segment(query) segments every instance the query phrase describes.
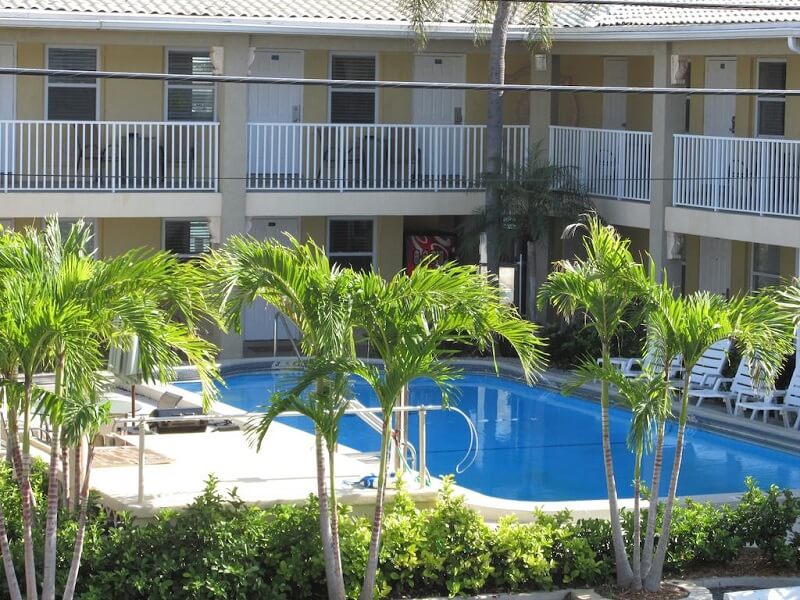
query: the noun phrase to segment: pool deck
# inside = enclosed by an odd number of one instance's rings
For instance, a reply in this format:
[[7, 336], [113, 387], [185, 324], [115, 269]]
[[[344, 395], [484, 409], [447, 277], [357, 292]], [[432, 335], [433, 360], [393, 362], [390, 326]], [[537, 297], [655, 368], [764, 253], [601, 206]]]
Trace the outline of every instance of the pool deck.
[[[138, 497], [138, 435], [122, 435], [120, 440], [128, 444], [129, 461], [118, 460], [115, 466], [93, 468], [92, 486], [101, 496], [105, 505], [113, 511], [125, 510], [137, 518], [148, 519], [163, 508], [183, 508], [203, 492], [209, 473], [219, 478], [219, 492], [224, 494], [235, 487], [239, 498], [249, 504], [265, 506], [278, 503], [302, 502], [316, 490], [316, 471], [313, 435], [276, 421], [265, 439], [261, 451], [257, 453], [241, 431], [218, 431], [203, 433], [145, 435], [145, 447], [152, 464], [147, 464], [144, 471], [144, 496], [140, 503]], [[607, 500], [543, 502], [512, 501], [483, 495], [460, 487], [469, 505], [481, 512], [488, 521], [495, 521], [505, 514], [517, 514], [522, 521], [531, 520], [536, 509], [552, 512], [569, 509], [575, 517], [609, 517]], [[711, 407], [692, 410], [692, 420], [712, 428], [763, 442], [765, 438], [777, 439], [776, 446], [793, 446], [796, 453], [800, 440], [800, 434], [784, 428], [727, 415], [724, 411]], [[354, 506], [357, 512], [367, 512], [374, 501], [374, 490], [355, 489], [347, 483], [377, 471], [376, 458], [342, 446], [336, 454], [337, 490], [340, 501]], [[198, 396], [173, 386], [137, 386], [137, 402], [145, 415], [155, 406], [157, 397], [167, 388], [187, 400], [197, 402]], [[250, 359], [223, 364], [223, 374], [251, 369], [258, 365], [285, 366], [286, 360], [270, 361]], [[410, 480], [406, 486], [420, 505], [432, 503], [440, 484], [435, 479], [431, 486], [421, 490]], [[568, 374], [549, 370], [540, 384], [556, 389]], [[740, 494], [723, 494], [693, 498], [716, 503], [735, 503]], [[494, 371], [491, 362], [484, 360], [457, 361], [467, 367]], [[519, 376], [519, 370], [511, 360], [499, 364], [504, 376]], [[240, 411], [218, 403], [211, 411], [217, 414], [234, 415]], [[590, 385], [582, 390], [584, 397], [597, 397], [600, 387]], [[124, 403], [124, 393], [117, 392], [120, 406]], [[621, 499], [620, 506], [630, 506], [631, 500]]]
[[[141, 503], [138, 498], [139, 469], [137, 462], [118, 463], [112, 466], [92, 468], [92, 487], [98, 492], [107, 508], [115, 512], [126, 511], [139, 520], [151, 518], [161, 509], [185, 507], [204, 491], [210, 473], [218, 478], [218, 490], [224, 497], [235, 488], [237, 497], [248, 504], [266, 506], [279, 503], [302, 502], [317, 490], [314, 436], [278, 422], [271, 426], [260, 452], [255, 450], [241, 431], [152, 435], [145, 436], [147, 455], [154, 464], [146, 464], [144, 471], [144, 494]], [[337, 493], [341, 502], [353, 505], [370, 505], [374, 500], [374, 492], [354, 488], [346, 482], [358, 480], [376, 470], [376, 465], [361, 459], [359, 454], [341, 446], [336, 457]], [[138, 456], [139, 435], [118, 436], [130, 445], [134, 456]], [[436, 490], [413, 491], [420, 501], [431, 500]]]

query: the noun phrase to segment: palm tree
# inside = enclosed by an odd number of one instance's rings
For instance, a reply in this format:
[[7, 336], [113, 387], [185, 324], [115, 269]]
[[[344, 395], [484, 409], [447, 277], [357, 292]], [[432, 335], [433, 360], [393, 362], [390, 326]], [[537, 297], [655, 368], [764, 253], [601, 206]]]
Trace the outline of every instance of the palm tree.
[[[331, 361], [352, 360], [355, 355], [352, 314], [354, 272], [331, 265], [323, 250], [312, 242], [302, 245], [292, 238], [288, 248], [275, 241], [260, 242], [248, 237], [232, 237], [221, 250], [212, 252], [203, 262], [202, 276], [207, 282], [208, 293], [221, 310], [224, 326], [239, 329], [242, 310], [257, 298], [261, 298], [278, 309], [297, 326], [302, 335], [301, 345], [305, 355]], [[321, 373], [312, 377], [316, 390], [307, 396], [300, 394], [306, 385], [298, 386], [290, 392], [274, 395], [265, 416], [254, 427], [255, 438], [259, 447], [272, 423], [283, 412], [294, 410], [308, 416], [315, 425], [317, 484], [320, 507], [320, 527], [323, 546], [329, 599], [343, 599], [345, 595], [338, 534], [338, 511], [335, 492], [335, 449], [338, 439], [339, 423], [348, 405], [347, 390], [347, 374], [331, 377]]]
[[654, 288], [655, 301], [651, 305], [646, 322], [648, 349], [658, 357], [659, 364], [669, 364], [674, 356], [683, 355], [684, 369], [675, 453], [658, 544], [654, 552], [655, 517], [660, 481], [660, 458], [662, 454], [664, 421], [659, 424], [656, 451], [659, 468], [654, 470], [650, 504], [650, 512], [643, 553], [642, 574], [644, 588], [649, 591], [657, 590], [660, 585], [669, 539], [672, 512], [677, 492], [687, 420], [691, 371], [709, 346], [720, 339], [731, 338], [750, 367], [750, 372], [756, 386], [766, 389], [773, 385], [786, 355], [793, 351], [794, 313], [788, 311], [774, 299], [779, 295], [770, 290], [754, 295], [748, 295], [728, 301], [721, 296], [704, 292], [698, 292], [686, 297], [675, 297], [662, 285]]
[[464, 236], [467, 243], [474, 242], [482, 235], [494, 229], [497, 236], [496, 242], [500, 256], [507, 258], [526, 254], [528, 272], [529, 308], [519, 307], [532, 318], [535, 312], [537, 252], [537, 247], [549, 245], [549, 235], [552, 224], [559, 220], [576, 221], [580, 216], [591, 210], [592, 204], [575, 176], [574, 168], [554, 166], [542, 154], [539, 147], [535, 145], [527, 163], [505, 165], [503, 171], [495, 183], [499, 191], [497, 203], [491, 211], [486, 205], [474, 213], [464, 224]]
[[373, 598], [377, 569], [387, 475], [388, 451], [392, 430], [393, 412], [404, 390], [412, 380], [422, 377], [431, 379], [442, 391], [443, 402], [447, 403], [453, 393], [452, 382], [459, 372], [441, 360], [453, 355], [452, 346], [461, 343], [472, 344], [483, 350], [490, 349], [494, 355], [495, 336], [504, 337], [516, 351], [529, 382], [543, 367], [543, 356], [535, 325], [520, 318], [515, 309], [503, 303], [494, 281], [479, 274], [474, 267], [449, 264], [437, 269], [428, 268], [425, 264], [407, 276], [401, 272], [388, 281], [374, 273], [363, 273], [359, 277], [354, 304], [355, 322], [383, 363], [383, 368], [356, 363], [344, 366], [364, 378], [375, 391], [382, 413], [382, 433], [379, 468], [372, 531], [367, 566], [361, 592], [361, 600]]
[[[589, 215], [585, 226], [588, 234], [584, 237], [585, 258], [558, 262], [540, 291], [539, 304], [542, 309], [549, 300], [561, 315], [569, 319], [579, 314], [586, 322], [586, 326], [596, 330], [601, 343], [602, 365], [610, 365], [610, 350], [613, 339], [623, 327], [634, 326], [640, 318], [638, 310], [647, 297], [650, 281], [644, 268], [634, 260], [629, 248], [629, 241], [623, 238], [611, 226], [604, 226], [596, 215]], [[601, 429], [603, 451], [618, 584], [622, 587], [628, 587], [633, 579], [633, 572], [625, 548], [618, 506], [609, 423], [609, 380], [601, 379]]]
[[[0, 345], [14, 369], [3, 382], [15, 409], [24, 419], [21, 433], [9, 424], [9, 434], [21, 451], [19, 483], [23, 502], [23, 530], [27, 598], [37, 598], [37, 579], [32, 547], [32, 524], [30, 478], [30, 431], [32, 410], [52, 428], [42, 587], [42, 598], [55, 598], [58, 497], [57, 467], [62, 430], [71, 444], [95, 432], [104, 414], [98, 399], [106, 382], [100, 374], [105, 346], [125, 345], [132, 335], [140, 337], [140, 365], [146, 378], [168, 380], [174, 376], [174, 367], [186, 360], [195, 365], [204, 384], [205, 399], [209, 402], [215, 390], [215, 347], [198, 336], [195, 326], [199, 294], [191, 288], [188, 269], [164, 252], [133, 251], [107, 262], [94, 260], [88, 251], [89, 233], [82, 221], [73, 226], [63, 239], [56, 219], [48, 219], [42, 231], [31, 229], [12, 234], [12, 240], [0, 245], [0, 295], [6, 302], [0, 320]], [[79, 565], [85, 521], [85, 507], [76, 540], [75, 560], [69, 569], [72, 588], [65, 591], [68, 598], [72, 595]], [[54, 369], [55, 391], [47, 392], [34, 383], [34, 374], [50, 368]], [[91, 451], [83, 488], [88, 492], [88, 476], [91, 465]], [[16, 382], [16, 369], [22, 373], [22, 384]], [[75, 407], [90, 401], [89, 407], [76, 411]], [[183, 319], [175, 319], [179, 310]]]
[[[529, 28], [528, 42], [531, 47], [549, 47], [550, 12], [548, 3], [535, 0], [530, 0], [520, 3], [509, 0], [471, 0], [468, 4], [468, 9], [474, 20], [477, 41], [485, 39], [490, 22], [488, 84], [505, 84], [505, 59], [509, 27], [515, 21]], [[488, 213], [496, 215], [500, 201], [500, 188], [496, 184], [502, 172], [503, 150], [503, 92], [499, 91], [488, 91], [485, 173], [487, 182], [485, 207]], [[419, 47], [424, 47], [427, 43], [426, 23], [445, 21], [449, 3], [445, 1], [429, 0], [400, 0], [400, 5], [409, 20]], [[498, 274], [500, 261], [499, 242], [501, 235], [499, 224], [493, 222], [486, 230], [487, 264], [490, 273]]]

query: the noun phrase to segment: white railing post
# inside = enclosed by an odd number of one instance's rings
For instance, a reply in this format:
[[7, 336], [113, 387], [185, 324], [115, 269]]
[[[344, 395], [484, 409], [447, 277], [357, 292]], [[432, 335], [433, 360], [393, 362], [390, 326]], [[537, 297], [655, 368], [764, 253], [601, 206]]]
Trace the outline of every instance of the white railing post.
[[418, 459], [419, 475], [419, 488], [423, 490], [426, 486], [427, 460], [426, 410], [425, 406], [421, 406], [418, 411], [419, 439], [419, 455]]
[[139, 419], [139, 428], [138, 435], [139, 439], [138, 460], [138, 504], [141, 506], [144, 500], [144, 474], [146, 458], [145, 451], [145, 442], [146, 438], [145, 431], [145, 418], [144, 416]]
[[626, 181], [625, 173], [626, 169], [626, 145], [627, 137], [625, 132], [620, 131], [615, 133], [617, 139], [616, 150], [617, 174], [616, 197], [619, 201], [624, 195], [624, 188]]
[[759, 145], [759, 156], [757, 173], [760, 183], [759, 187], [760, 191], [757, 211], [759, 215], [764, 215], [764, 208], [769, 186], [769, 177], [768, 173], [770, 172], [769, 165], [770, 161], [767, 142], [763, 141]]

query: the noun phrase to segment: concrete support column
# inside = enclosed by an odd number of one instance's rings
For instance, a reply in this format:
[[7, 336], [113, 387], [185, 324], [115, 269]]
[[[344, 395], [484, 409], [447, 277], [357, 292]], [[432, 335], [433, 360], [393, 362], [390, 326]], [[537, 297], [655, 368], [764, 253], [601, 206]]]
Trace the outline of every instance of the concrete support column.
[[[680, 286], [681, 266], [679, 260], [667, 260], [667, 245], [665, 225], [665, 216], [666, 208], [672, 205], [673, 176], [674, 134], [685, 132], [685, 95], [653, 95], [652, 125], [651, 180], [649, 251], [660, 279], [666, 271], [668, 281], [674, 286]], [[672, 48], [670, 42], [658, 46], [655, 51], [653, 64], [654, 72], [653, 83], [654, 87], [671, 87], [671, 62]]]
[[[247, 86], [243, 84], [224, 83], [218, 86], [219, 101], [218, 105], [220, 124], [220, 190], [222, 198], [221, 217], [219, 226], [221, 243], [231, 236], [246, 232], [245, 210], [246, 192], [247, 151], [245, 142], [247, 131], [247, 103], [248, 95]], [[223, 71], [225, 75], [247, 76], [250, 52], [249, 36], [231, 35], [224, 38]], [[243, 337], [237, 334], [224, 334], [220, 340], [221, 358], [240, 358], [243, 353]]]
[[[539, 149], [543, 158], [547, 157], [549, 148], [549, 130], [552, 120], [552, 115], [555, 99], [551, 92], [538, 92], [529, 94], [529, 131], [531, 147]], [[531, 59], [530, 84], [535, 85], [550, 85], [553, 81], [554, 56], [548, 55], [533, 55]]]

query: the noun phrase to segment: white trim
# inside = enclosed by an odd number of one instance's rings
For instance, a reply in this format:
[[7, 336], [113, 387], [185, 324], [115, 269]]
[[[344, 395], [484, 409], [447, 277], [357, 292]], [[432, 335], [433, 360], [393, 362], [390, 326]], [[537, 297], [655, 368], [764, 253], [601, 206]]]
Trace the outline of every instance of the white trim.
[[[376, 124], [380, 123], [380, 118], [379, 111], [380, 101], [379, 88], [367, 89], [359, 89], [337, 88], [334, 86], [328, 86], [327, 101], [327, 122], [331, 124], [331, 111], [332, 107], [331, 96], [334, 91], [342, 91], [362, 93], [374, 93], [375, 100], [374, 105], [374, 118], [372, 124]], [[375, 62], [375, 80], [380, 81], [379, 62], [380, 64], [378, 52], [338, 51], [332, 50], [328, 52], [328, 77], [332, 79], [332, 62], [334, 56], [341, 57], [373, 57]]]
[[[754, 111], [753, 130], [754, 137], [766, 139], [784, 139], [786, 131], [786, 98], [762, 98], [757, 95], [754, 99], [755, 105]], [[760, 135], [758, 131], [761, 106], [761, 102], [784, 103], [784, 134], [779, 136], [773, 135]], [[760, 64], [770, 63], [783, 64], [785, 67], [785, 76], [787, 80], [784, 85], [784, 90], [788, 82], [788, 66], [787, 59], [783, 58], [758, 58], [756, 62], [754, 78], [754, 88], [759, 88]]]
[[[326, 255], [330, 258], [334, 258], [340, 256], [369, 256], [371, 260], [372, 271], [377, 271], [377, 263], [378, 255], [377, 248], [378, 244], [377, 231], [377, 220], [375, 216], [337, 216], [326, 218], [326, 242], [325, 247]], [[334, 221], [372, 221], [372, 252], [330, 252], [331, 245], [330, 224]]]
[[[170, 87], [180, 89], [193, 89], [196, 83], [186, 82], [188, 83], [164, 81], [163, 90], [163, 118], [165, 122], [174, 123], [183, 123], [188, 121], [178, 120], [170, 120], [169, 117], [168, 95]], [[164, 48], [164, 57], [163, 72], [169, 75], [169, 55], [171, 52], [194, 53], [207, 53], [210, 61], [211, 55], [211, 47], [178, 47], [168, 46]], [[218, 87], [216, 83], [212, 83], [210, 87], [213, 91], [213, 106], [211, 119], [198, 121], [194, 119], [190, 122], [210, 123], [217, 122], [218, 110]], [[204, 86], [207, 84], [200, 84]]]
[[[350, 19], [302, 18], [199, 17], [193, 16], [112, 15], [89, 12], [52, 12], [25, 10], [3, 10], [0, 16], [0, 27], [19, 28], [45, 28], [124, 31], [174, 31], [265, 34], [318, 35], [365, 37], [390, 37], [413, 39], [408, 23], [384, 21], [354, 21]], [[759, 39], [796, 37], [800, 22], [798, 21], [751, 23], [613, 26], [553, 28], [552, 36], [555, 41], [645, 41], [674, 41], [704, 39]], [[428, 28], [429, 39], [454, 39], [473, 40], [474, 30], [470, 24], [436, 23]], [[511, 26], [509, 40], [527, 40], [527, 31], [524, 27]]]
[[[63, 44], [46, 44], [44, 50], [44, 60], [45, 68], [49, 68], [49, 49], [74, 49], [95, 50], [96, 58], [95, 70], [100, 71], [102, 70], [101, 60], [102, 56], [99, 45]], [[52, 86], [66, 88], [70, 87], [79, 88], [85, 88], [94, 87], [96, 91], [96, 103], [94, 120], [99, 122], [101, 111], [101, 86], [99, 80], [96, 78], [94, 84], [82, 83], [57, 83]], [[44, 78], [44, 101], [43, 114], [45, 120], [49, 120], [49, 90], [51, 85], [49, 76]]]

